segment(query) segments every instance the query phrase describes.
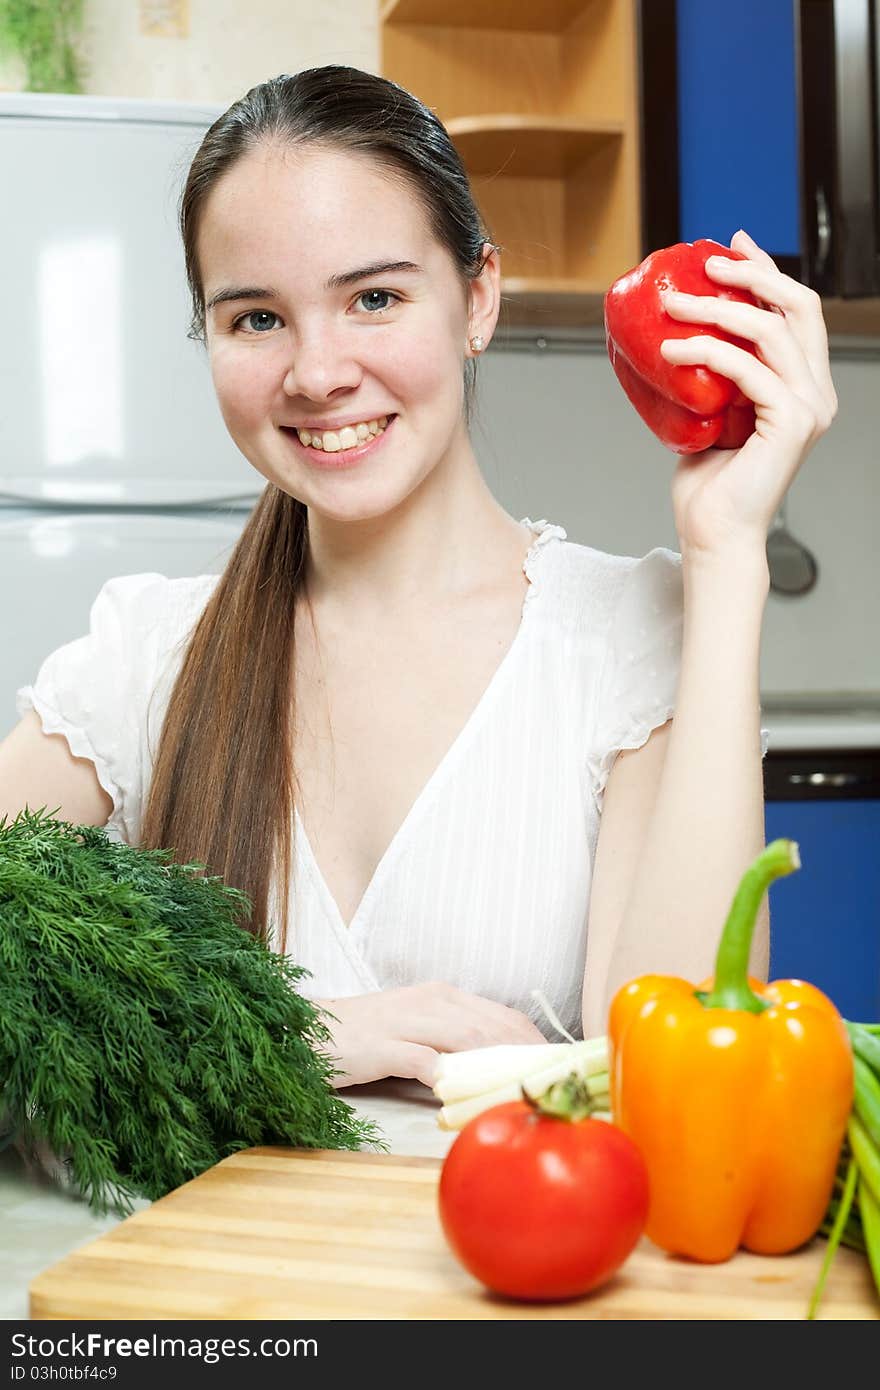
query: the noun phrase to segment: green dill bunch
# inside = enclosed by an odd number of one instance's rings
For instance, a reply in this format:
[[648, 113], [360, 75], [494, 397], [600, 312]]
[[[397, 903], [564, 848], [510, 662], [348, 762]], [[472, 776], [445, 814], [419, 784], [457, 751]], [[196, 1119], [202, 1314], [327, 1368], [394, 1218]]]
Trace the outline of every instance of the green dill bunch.
[[332, 1149], [387, 1148], [371, 1121], [360, 1120], [332, 1087], [333, 1062], [323, 1049], [331, 1037], [316, 1007], [296, 989], [308, 972], [256, 939], [241, 925], [252, 913], [249, 898], [197, 864], [177, 865], [170, 850], [143, 850], [110, 840], [102, 827], [78, 826], [26, 808], [10, 823], [0, 819], [0, 1111], [14, 1140], [27, 1154], [46, 1146], [64, 1160], [69, 1177], [95, 1211], [126, 1213], [134, 1198], [156, 1199], [239, 1149], [270, 1144]]

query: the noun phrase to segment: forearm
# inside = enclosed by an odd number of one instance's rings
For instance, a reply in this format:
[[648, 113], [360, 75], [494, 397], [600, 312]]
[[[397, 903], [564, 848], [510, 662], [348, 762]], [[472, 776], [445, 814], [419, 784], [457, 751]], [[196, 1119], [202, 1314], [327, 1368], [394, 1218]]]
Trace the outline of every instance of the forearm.
[[[697, 981], [712, 971], [720, 932], [742, 873], [765, 843], [760, 732], [760, 642], [768, 585], [765, 556], [749, 554], [723, 564], [683, 562], [685, 604], [681, 672], [666, 757], [636, 873], [611, 954], [604, 1003], [605, 1011], [618, 986], [646, 971], [678, 975]], [[759, 915], [751, 961], [754, 974], [766, 975], [770, 922], [765, 902]]]

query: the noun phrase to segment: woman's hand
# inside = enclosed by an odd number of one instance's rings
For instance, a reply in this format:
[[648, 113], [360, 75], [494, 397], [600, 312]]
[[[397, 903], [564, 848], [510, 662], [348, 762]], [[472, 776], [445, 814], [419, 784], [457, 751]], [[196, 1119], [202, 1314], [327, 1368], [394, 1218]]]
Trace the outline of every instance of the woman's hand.
[[371, 1082], [391, 1076], [416, 1079], [432, 1088], [439, 1054], [499, 1044], [533, 1044], [547, 1041], [538, 1029], [522, 1012], [443, 983], [436, 982], [330, 1000], [314, 1000], [315, 1005], [331, 1016], [324, 1019], [333, 1039], [320, 1049], [333, 1058], [340, 1071], [330, 1082], [336, 1088]]
[[[731, 247], [748, 259], [710, 258], [705, 267], [707, 275], [720, 284], [750, 291], [764, 307], [707, 296], [664, 296], [664, 307], [675, 320], [710, 325], [708, 331], [686, 339], [666, 339], [661, 344], [662, 357], [676, 364], [701, 364], [732, 380], [755, 405], [756, 430], [739, 450], [710, 449], [681, 459], [672, 482], [674, 516], [683, 558], [701, 557], [744, 548], [764, 552], [768, 527], [803, 460], [834, 419], [838, 403], [830, 372], [828, 338], [818, 294], [778, 270], [773, 260], [741, 230], [731, 239]], [[711, 336], [711, 324], [755, 344], [757, 357], [736, 345]]]

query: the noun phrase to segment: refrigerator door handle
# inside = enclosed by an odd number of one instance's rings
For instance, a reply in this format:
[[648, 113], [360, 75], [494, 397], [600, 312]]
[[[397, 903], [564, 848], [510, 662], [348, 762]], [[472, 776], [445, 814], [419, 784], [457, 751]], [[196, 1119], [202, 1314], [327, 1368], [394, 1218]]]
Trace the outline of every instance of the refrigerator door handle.
[[831, 247], [831, 219], [827, 200], [824, 188], [820, 184], [815, 193], [816, 213], [816, 250], [815, 273], [818, 277], [826, 274], [828, 257]]
[[69, 489], [53, 487], [51, 496], [37, 495], [32, 491], [0, 486], [0, 503], [23, 504], [30, 509], [49, 512], [57, 508], [87, 510], [109, 509], [128, 512], [141, 509], [174, 513], [191, 508], [202, 510], [216, 506], [230, 505], [255, 507], [263, 493], [212, 493], [206, 496], [181, 497], [174, 500], [134, 500], [130, 497], [119, 499], [108, 496], [105, 489], [96, 489], [92, 496], [88, 496], [81, 485], [74, 485]]

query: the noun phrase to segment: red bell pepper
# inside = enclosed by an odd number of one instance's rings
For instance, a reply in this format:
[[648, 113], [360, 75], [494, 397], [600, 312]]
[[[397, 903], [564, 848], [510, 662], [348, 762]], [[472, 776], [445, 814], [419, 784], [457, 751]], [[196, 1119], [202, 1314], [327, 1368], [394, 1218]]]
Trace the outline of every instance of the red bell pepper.
[[610, 361], [621, 386], [643, 420], [666, 447], [679, 454], [692, 454], [711, 447], [739, 449], [754, 430], [754, 406], [732, 381], [702, 365], [673, 364], [662, 357], [659, 349], [662, 339], [683, 338], [706, 333], [755, 353], [755, 346], [716, 327], [673, 319], [665, 310], [660, 294], [668, 289], [755, 304], [759, 302], [750, 292], [712, 282], [704, 269], [706, 260], [714, 255], [746, 260], [741, 254], [708, 238], [690, 243], [681, 243], [653, 252], [642, 263], [612, 283], [605, 297], [606, 343]]

